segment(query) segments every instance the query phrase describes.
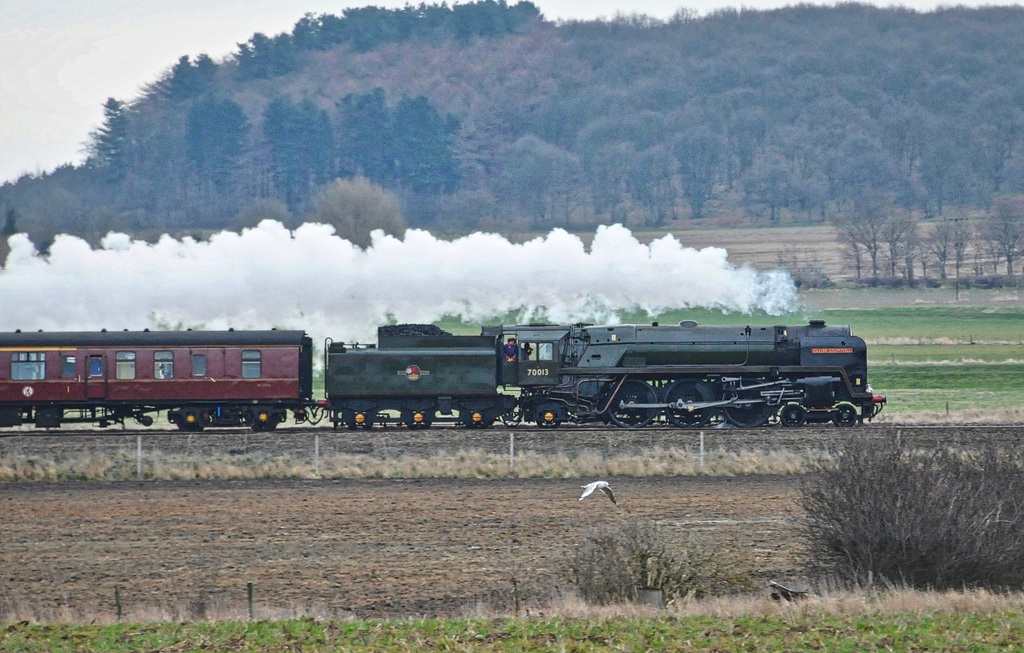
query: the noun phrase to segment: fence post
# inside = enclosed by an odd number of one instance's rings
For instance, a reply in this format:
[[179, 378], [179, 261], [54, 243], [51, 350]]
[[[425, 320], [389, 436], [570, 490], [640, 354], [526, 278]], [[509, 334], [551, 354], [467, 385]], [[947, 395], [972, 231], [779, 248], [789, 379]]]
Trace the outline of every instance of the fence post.
[[509, 470], [510, 474], [514, 474], [515, 472], [514, 466], [515, 454], [514, 432], [510, 431], [509, 434]]
[[314, 472], [316, 477], [320, 477], [320, 443], [319, 434], [315, 434], [315, 439], [314, 466]]
[[700, 431], [699, 436], [700, 440], [699, 447], [699, 468], [702, 473], [705, 465], [705, 452], [704, 431]]
[[247, 585], [247, 593], [248, 615], [248, 620], [251, 621], [253, 620], [254, 612], [254, 605], [253, 592], [253, 582], [248, 580]]
[[142, 481], [143, 475], [142, 448], [142, 436], [138, 434], [137, 439], [137, 479]]
[[119, 588], [119, 586], [115, 584], [114, 591], [114, 595], [116, 610], [117, 621], [120, 622], [122, 619], [123, 614], [122, 605]]

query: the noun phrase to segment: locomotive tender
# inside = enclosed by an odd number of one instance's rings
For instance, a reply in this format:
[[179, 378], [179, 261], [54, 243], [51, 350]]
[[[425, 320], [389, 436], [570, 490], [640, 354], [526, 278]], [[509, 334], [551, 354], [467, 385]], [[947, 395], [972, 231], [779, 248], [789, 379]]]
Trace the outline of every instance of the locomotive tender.
[[[821, 321], [793, 327], [706, 326], [685, 320], [677, 325], [505, 325], [482, 328], [480, 336], [453, 336], [428, 325], [409, 331], [382, 326], [375, 345], [325, 342], [325, 400], [314, 399], [312, 341], [303, 331], [239, 331], [20, 333], [0, 334], [0, 428], [28, 424], [53, 429], [66, 423], [123, 424], [130, 418], [147, 427], [158, 410], [183, 431], [218, 426], [247, 426], [257, 430], [272, 430], [291, 413], [296, 422], [316, 423], [325, 411], [335, 427], [364, 428], [391, 421], [413, 428], [428, 428], [439, 419], [470, 428], [484, 428], [500, 421], [554, 427], [564, 423], [602, 422], [628, 428], [663, 422], [676, 427], [701, 427], [720, 420], [739, 427], [755, 427], [775, 420], [785, 426], [829, 421], [850, 427], [878, 414], [886, 400], [868, 386], [865, 343], [846, 326], [827, 326]], [[511, 356], [502, 347], [510, 338], [516, 343]]]

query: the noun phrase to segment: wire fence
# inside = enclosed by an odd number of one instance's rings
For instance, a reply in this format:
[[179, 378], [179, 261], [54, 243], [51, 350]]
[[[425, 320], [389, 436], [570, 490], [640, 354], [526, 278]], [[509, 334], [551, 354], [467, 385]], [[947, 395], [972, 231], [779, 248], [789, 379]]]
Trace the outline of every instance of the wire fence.
[[796, 454], [835, 453], [851, 436], [885, 439], [902, 438], [922, 446], [976, 447], [988, 444], [1017, 445], [1024, 435], [1024, 426], [865, 427], [845, 429], [828, 425], [823, 427], [743, 429], [679, 429], [657, 428], [632, 430], [599, 428], [547, 429], [502, 428], [476, 429], [445, 427], [420, 431], [400, 427], [348, 430], [284, 428], [271, 432], [253, 432], [243, 429], [212, 429], [197, 434], [169, 430], [117, 431], [81, 430], [0, 438], [0, 462], [15, 459], [40, 459], [60, 464], [87, 456], [146, 459], [155, 455], [201, 460], [240, 458], [259, 459], [284, 458], [312, 463], [338, 456], [359, 456], [383, 461], [407, 458], [427, 458], [470, 451], [491, 455], [509, 456], [511, 465], [521, 455], [578, 457], [585, 454], [605, 458], [648, 455], [661, 450], [696, 456], [711, 452], [770, 454], [783, 452]]

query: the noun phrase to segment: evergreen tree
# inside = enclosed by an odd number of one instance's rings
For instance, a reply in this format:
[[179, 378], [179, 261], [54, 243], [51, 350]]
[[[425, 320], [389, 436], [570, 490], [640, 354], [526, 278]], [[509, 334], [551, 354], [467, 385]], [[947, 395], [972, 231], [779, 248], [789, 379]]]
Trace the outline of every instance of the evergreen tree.
[[333, 131], [327, 114], [309, 100], [294, 104], [282, 98], [278, 98], [269, 104], [265, 112], [263, 130], [270, 153], [271, 172], [275, 185], [288, 207], [293, 210], [304, 205], [315, 187], [326, 182], [333, 174]]
[[280, 34], [272, 38], [257, 32], [248, 42], [238, 44], [238, 52], [234, 55], [238, 66], [237, 75], [241, 80], [264, 79], [285, 74], [294, 70], [296, 64], [294, 43], [290, 34]]
[[6, 210], [4, 226], [0, 232], [0, 237], [6, 238], [17, 233], [17, 213], [15, 209], [10, 207]]
[[238, 164], [244, 153], [244, 144], [249, 131], [249, 123], [242, 108], [230, 99], [219, 100], [211, 96], [194, 104], [187, 115], [186, 153], [199, 175], [210, 180], [217, 189], [223, 190], [230, 186], [237, 171]]
[[193, 63], [188, 55], [182, 56], [172, 68], [170, 75], [166, 82], [166, 95], [170, 98], [176, 100], [190, 99], [201, 95], [209, 91], [214, 82], [217, 69], [217, 65], [207, 54], [201, 54]]
[[103, 105], [104, 120], [103, 125], [95, 130], [91, 135], [89, 167], [101, 170], [105, 180], [111, 183], [120, 182], [125, 176], [128, 165], [127, 158], [129, 143], [129, 121], [126, 104], [111, 97]]
[[370, 93], [357, 95], [351, 94], [343, 98], [338, 106], [341, 116], [338, 143], [341, 163], [339, 173], [345, 177], [364, 176], [375, 184], [386, 186], [394, 180], [395, 170], [395, 148], [392, 131], [392, 111], [388, 107], [383, 89], [378, 88]]
[[445, 122], [424, 95], [413, 99], [403, 98], [398, 104], [395, 110], [393, 131], [395, 144], [395, 157], [398, 181], [415, 192], [434, 194], [452, 192], [458, 182], [455, 159], [452, 150], [451, 133], [457, 130], [457, 123], [453, 120]]

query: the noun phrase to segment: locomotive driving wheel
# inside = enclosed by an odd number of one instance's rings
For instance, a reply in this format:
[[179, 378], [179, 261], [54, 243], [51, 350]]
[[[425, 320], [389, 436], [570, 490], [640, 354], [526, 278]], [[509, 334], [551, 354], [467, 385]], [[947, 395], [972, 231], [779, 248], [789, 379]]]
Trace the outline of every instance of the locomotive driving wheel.
[[771, 413], [771, 409], [766, 402], [758, 402], [760, 403], [743, 404], [726, 407], [724, 410], [724, 414], [727, 421], [735, 426], [742, 428], [751, 428], [760, 426], [766, 423]]
[[[730, 424], [742, 428], [751, 428], [764, 425], [772, 414], [773, 407], [766, 402], [756, 390], [745, 389], [741, 386], [727, 392], [726, 399], [744, 402], [728, 406], [723, 409], [723, 415]], [[742, 379], [741, 384], [751, 384], [756, 385], [757, 381], [753, 379]]]
[[[681, 428], [696, 428], [708, 425], [715, 411], [710, 408], [698, 409], [688, 408], [685, 404], [703, 403], [713, 401], [713, 394], [710, 388], [702, 382], [691, 379], [682, 379], [672, 384], [666, 392], [665, 401], [669, 405], [666, 409], [666, 415], [671, 424]], [[679, 406], [680, 400], [684, 406]]]
[[618, 426], [626, 428], [640, 428], [649, 425], [658, 414], [658, 409], [641, 407], [624, 407], [623, 404], [653, 404], [657, 402], [657, 395], [655, 391], [647, 382], [631, 379], [622, 384], [618, 391], [612, 399], [607, 412], [610, 420]]

